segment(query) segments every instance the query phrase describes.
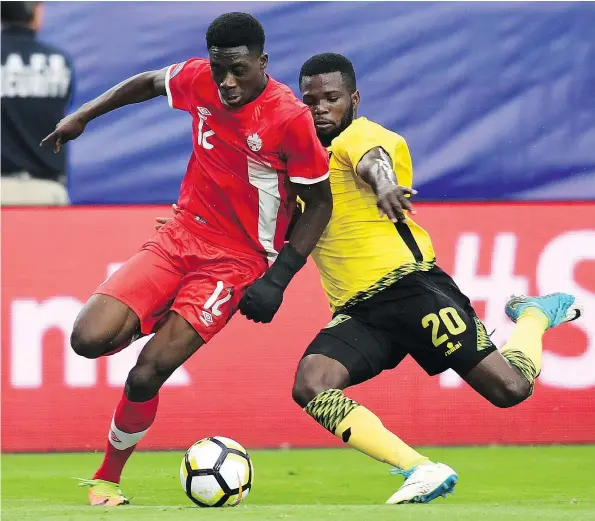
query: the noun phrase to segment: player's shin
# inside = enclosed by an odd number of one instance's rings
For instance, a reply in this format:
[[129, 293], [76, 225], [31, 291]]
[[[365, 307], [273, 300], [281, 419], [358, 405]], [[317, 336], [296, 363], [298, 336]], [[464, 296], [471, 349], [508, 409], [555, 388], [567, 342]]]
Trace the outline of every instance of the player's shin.
[[394, 434], [385, 428], [380, 419], [373, 413], [356, 402], [346, 397], [342, 391], [337, 389], [329, 389], [319, 394], [306, 405], [305, 411], [321, 425], [354, 448], [379, 461], [387, 463], [405, 471], [425, 463], [429, 463], [429, 459], [423, 456], [410, 447]]
[[548, 326], [548, 320], [544, 313], [534, 308], [529, 308], [524, 311], [518, 319], [512, 334], [508, 341], [504, 346], [501, 351], [502, 356], [506, 358], [513, 367], [528, 380], [533, 390], [534, 381], [541, 371], [542, 349], [542, 337]]
[[103, 462], [92, 479], [99, 479], [119, 484], [122, 471], [128, 459], [134, 450], [138, 442], [145, 436], [155, 419], [159, 400], [159, 395], [145, 402], [131, 402], [124, 393], [115, 411], [108, 436], [108, 441]]

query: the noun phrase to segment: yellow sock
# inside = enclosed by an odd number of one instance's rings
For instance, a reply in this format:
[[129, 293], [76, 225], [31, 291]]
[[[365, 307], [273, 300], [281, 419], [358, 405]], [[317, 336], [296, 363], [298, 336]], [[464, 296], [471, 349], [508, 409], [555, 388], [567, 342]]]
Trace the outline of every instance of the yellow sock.
[[408, 470], [420, 464], [428, 463], [429, 459], [423, 456], [410, 447], [398, 437], [384, 427], [380, 419], [373, 413], [356, 402], [346, 397], [340, 389], [329, 389], [316, 396], [306, 407], [305, 411], [324, 427], [354, 448], [379, 461], [388, 463], [403, 470]]
[[549, 322], [545, 314], [536, 308], [528, 308], [522, 313], [518, 319], [512, 334], [508, 341], [501, 350], [502, 355], [522, 374], [527, 378], [532, 385], [536, 377], [541, 372], [542, 352], [542, 338], [545, 331], [547, 330]]

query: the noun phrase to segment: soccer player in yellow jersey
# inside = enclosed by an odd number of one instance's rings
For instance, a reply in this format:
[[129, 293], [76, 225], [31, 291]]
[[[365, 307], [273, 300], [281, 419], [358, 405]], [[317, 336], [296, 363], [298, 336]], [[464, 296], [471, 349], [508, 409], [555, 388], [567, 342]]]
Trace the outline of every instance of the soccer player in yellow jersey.
[[293, 398], [314, 420], [351, 446], [376, 459], [394, 465], [393, 473], [404, 474], [406, 482], [386, 503], [428, 502], [451, 492], [458, 478], [454, 470], [444, 464], [431, 462], [385, 428], [376, 414], [342, 394], [344, 389], [373, 378], [384, 370], [395, 368], [409, 353], [430, 376], [452, 368], [474, 389], [497, 407], [511, 407], [531, 396], [534, 381], [541, 368], [541, 341], [544, 330], [580, 317], [580, 310], [573, 296], [559, 293], [542, 297], [514, 297], [507, 303], [506, 313], [517, 324], [511, 337], [500, 352], [494, 346], [467, 298], [448, 275], [435, 264], [435, 256], [429, 234], [407, 215], [412, 208], [408, 198], [412, 192], [412, 163], [406, 142], [401, 136], [356, 114], [360, 99], [352, 63], [342, 55], [328, 53], [314, 56], [303, 65], [299, 79], [303, 101], [311, 109], [319, 138], [330, 154], [330, 181], [334, 204], [331, 220], [312, 254], [333, 312], [333, 318], [308, 347], [298, 367], [293, 390]]

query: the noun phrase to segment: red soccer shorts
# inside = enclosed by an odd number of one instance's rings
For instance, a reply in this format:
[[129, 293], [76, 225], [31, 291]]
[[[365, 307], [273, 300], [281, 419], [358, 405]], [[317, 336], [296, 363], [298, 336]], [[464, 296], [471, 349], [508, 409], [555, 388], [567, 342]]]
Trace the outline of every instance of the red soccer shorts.
[[116, 272], [97, 288], [96, 293], [114, 297], [131, 308], [140, 319], [143, 334], [150, 334], [157, 323], [172, 309], [191, 324], [206, 343], [224, 327], [234, 314], [246, 288], [261, 276], [268, 267], [266, 259], [258, 254], [251, 254], [214, 245], [189, 232], [181, 222], [181, 218], [176, 218], [160, 229], [155, 236], [144, 245], [140, 251], [119, 268]]

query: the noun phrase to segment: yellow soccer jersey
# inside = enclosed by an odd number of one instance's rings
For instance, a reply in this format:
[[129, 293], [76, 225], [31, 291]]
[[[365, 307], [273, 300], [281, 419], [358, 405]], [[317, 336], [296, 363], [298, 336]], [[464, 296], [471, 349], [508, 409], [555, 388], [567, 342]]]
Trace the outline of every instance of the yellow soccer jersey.
[[339, 308], [348, 307], [371, 296], [411, 271], [428, 271], [433, 265], [435, 255], [430, 237], [426, 231], [409, 218], [396, 226], [388, 217], [379, 215], [374, 192], [356, 173], [357, 164], [367, 152], [376, 147], [382, 147], [391, 158], [399, 184], [408, 187], [412, 186], [412, 164], [407, 144], [401, 136], [363, 117], [357, 119], [332, 142], [329, 148], [330, 158], [330, 181], [334, 204], [331, 220], [312, 254], [319, 271], [324, 289], [329, 299], [333, 312]]

